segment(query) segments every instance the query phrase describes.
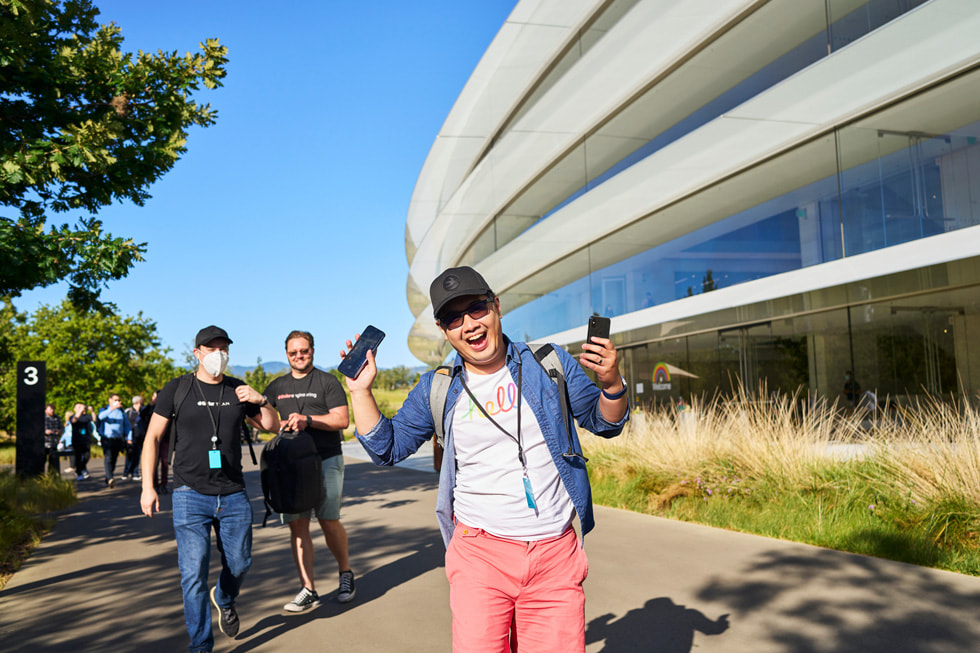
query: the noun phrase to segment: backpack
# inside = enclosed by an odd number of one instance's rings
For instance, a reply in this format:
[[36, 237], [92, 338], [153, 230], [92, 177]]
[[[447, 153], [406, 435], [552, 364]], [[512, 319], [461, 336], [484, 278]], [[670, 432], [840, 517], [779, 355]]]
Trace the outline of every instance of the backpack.
[[274, 438], [265, 444], [261, 453], [260, 474], [266, 512], [263, 523], [264, 528], [272, 511], [283, 513], [299, 513], [311, 510], [322, 502], [322, 461], [311, 434], [305, 431], [281, 431]]
[[[578, 457], [587, 462], [587, 458], [575, 452], [569, 428], [570, 424], [570, 409], [563, 369], [560, 358], [551, 343], [528, 345], [536, 360], [557, 385], [562, 412], [562, 417], [568, 442], [568, 452], [561, 454], [565, 457]], [[445, 406], [452, 377], [452, 368], [448, 366], [440, 366], [434, 372], [429, 394], [430, 404], [435, 430], [433, 438], [433, 467], [440, 472], [444, 450], [444, 428]]]
[[[180, 407], [190, 392], [193, 381], [194, 373], [187, 373], [179, 377], [177, 388], [175, 392], [174, 402], [169, 425], [169, 450], [170, 464], [172, 468], [175, 453], [175, 444], [177, 435], [176, 422]], [[258, 464], [252, 445], [251, 438], [247, 439], [249, 447], [250, 454], [253, 464]], [[242, 425], [242, 431], [245, 427], [245, 422], [243, 418]]]

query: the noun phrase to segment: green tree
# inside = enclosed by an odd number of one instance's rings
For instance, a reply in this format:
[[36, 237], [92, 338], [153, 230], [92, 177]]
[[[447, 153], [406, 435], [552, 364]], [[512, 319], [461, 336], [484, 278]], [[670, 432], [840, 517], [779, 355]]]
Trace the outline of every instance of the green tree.
[[256, 366], [253, 370], [244, 372], [244, 381], [250, 386], [259, 392], [263, 392], [270, 382], [274, 379], [284, 374], [284, 372], [279, 374], [271, 374], [262, 368], [262, 359], [258, 357]]
[[[0, 217], [0, 295], [16, 296], [23, 291], [68, 279], [71, 285], [70, 298], [81, 306], [96, 304], [101, 285], [125, 276], [145, 250], [145, 245], [106, 233], [94, 215], [111, 202], [129, 200], [140, 206], [149, 198], [148, 187], [171, 168], [186, 150], [187, 127], [213, 125], [217, 112], [192, 100], [192, 93], [202, 86], [212, 89], [220, 86], [225, 70], [227, 49], [212, 38], [201, 44], [202, 53], [123, 53], [121, 29], [114, 24], [98, 25], [91, 0], [0, 0], [0, 204], [11, 212]], [[74, 224], [46, 227], [48, 213], [88, 212]]]
[[375, 385], [380, 388], [388, 390], [393, 390], [401, 388], [408, 388], [413, 385], [416, 375], [404, 366], [396, 366], [396, 367], [378, 370], [378, 374], [376, 380]]
[[0, 370], [0, 429], [11, 431], [15, 424], [16, 360], [40, 360], [46, 362], [47, 385], [46, 390], [47, 401], [54, 403], [58, 411], [65, 411], [78, 401], [97, 407], [104, 405], [110, 392], [118, 392], [124, 399], [134, 394], [143, 394], [146, 398], [179, 372], [161, 345], [155, 322], [143, 318], [141, 313], [135, 317], [123, 317], [111, 312], [82, 311], [66, 300], [58, 307], [41, 306], [32, 316], [19, 315], [8, 323], [11, 361]]
[[334, 376], [345, 390], [345, 392], [347, 387], [344, 380], [346, 377], [341, 373], [335, 367], [326, 371], [330, 374]]

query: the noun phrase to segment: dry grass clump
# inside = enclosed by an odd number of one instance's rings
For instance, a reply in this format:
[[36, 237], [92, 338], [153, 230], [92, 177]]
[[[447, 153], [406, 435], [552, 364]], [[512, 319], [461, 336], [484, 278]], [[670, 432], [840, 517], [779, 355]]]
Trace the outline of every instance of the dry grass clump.
[[876, 420], [870, 430], [870, 439], [875, 445], [876, 458], [880, 463], [884, 473], [897, 492], [906, 493], [908, 497], [921, 505], [941, 503], [952, 498], [980, 506], [980, 415], [976, 408], [964, 402], [944, 402], [933, 399], [923, 399], [910, 406], [896, 409], [890, 417]]
[[842, 450], [863, 440], [860, 416], [848, 415], [823, 401], [817, 401], [805, 408], [796, 396], [775, 395], [764, 401], [753, 400], [744, 392], [734, 399], [693, 400], [689, 411], [678, 412], [668, 409], [657, 412], [636, 412], [620, 437], [608, 441], [583, 433], [584, 445], [590, 452], [624, 466], [622, 473], [627, 476], [633, 468], [640, 467], [678, 477], [717, 473], [723, 475], [737, 474], [780, 484], [797, 485], [812, 478], [815, 469], [826, 464], [828, 443]]
[[879, 511], [882, 505], [908, 514], [894, 516], [900, 521], [930, 520], [940, 524], [959, 520], [965, 531], [974, 531], [980, 523], [980, 412], [966, 403], [925, 400], [903, 407], [888, 406], [875, 412], [843, 410], [834, 403], [800, 401], [797, 396], [773, 395], [761, 402], [743, 392], [733, 399], [693, 400], [689, 411], [636, 412], [621, 437], [607, 441], [583, 432], [583, 444], [588, 455], [597, 459], [590, 467], [599, 482], [612, 480], [623, 489], [612, 499], [619, 505], [663, 515], [678, 498], [752, 497], [753, 489], [764, 488], [766, 498], [759, 496], [757, 501], [771, 501], [780, 494], [802, 497], [825, 490], [868, 494]]

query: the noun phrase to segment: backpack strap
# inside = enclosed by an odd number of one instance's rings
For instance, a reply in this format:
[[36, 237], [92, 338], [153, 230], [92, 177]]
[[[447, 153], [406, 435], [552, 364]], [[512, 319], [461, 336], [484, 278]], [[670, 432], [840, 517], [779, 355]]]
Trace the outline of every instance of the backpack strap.
[[568, 443], [568, 451], [562, 454], [566, 458], [577, 457], [588, 463], [588, 459], [584, 455], [575, 451], [571, 433], [572, 423], [571, 425], [570, 407], [563, 368], [559, 357], [552, 344], [546, 343], [538, 345], [528, 345], [536, 360], [557, 385], [561, 406], [562, 418]]
[[436, 442], [439, 446], [444, 446], [445, 435], [444, 430], [445, 405], [449, 387], [452, 379], [452, 368], [448, 366], [439, 366], [434, 372], [430, 388], [430, 408], [434, 423]]
[[259, 465], [254, 451], [252, 440], [251, 433], [244, 417], [241, 426], [241, 438], [247, 442], [249, 449], [251, 458], [253, 465]]
[[176, 423], [177, 417], [180, 407], [191, 390], [192, 378], [192, 373], [188, 373], [179, 377], [178, 385], [175, 392], [174, 403], [172, 411], [169, 433], [169, 450], [170, 464], [172, 468], [175, 453], [176, 431]]
[[431, 383], [429, 396], [430, 408], [434, 423], [433, 452], [433, 465], [436, 472], [440, 471], [441, 467], [445, 437], [444, 428], [445, 406], [449, 388], [452, 378], [452, 368], [448, 366], [439, 366], [434, 372]]

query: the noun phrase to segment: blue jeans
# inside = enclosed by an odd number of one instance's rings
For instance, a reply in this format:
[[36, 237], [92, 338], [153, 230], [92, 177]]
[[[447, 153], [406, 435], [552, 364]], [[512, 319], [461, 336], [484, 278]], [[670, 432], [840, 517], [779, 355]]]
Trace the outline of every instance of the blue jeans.
[[233, 605], [241, 586], [242, 581], [251, 564], [252, 526], [252, 506], [245, 491], [223, 496], [203, 495], [184, 485], [174, 490], [172, 497], [174, 527], [177, 543], [185, 621], [190, 640], [189, 651], [211, 651], [214, 643], [211, 609], [209, 603], [208, 574], [211, 550], [210, 530], [214, 526], [218, 551], [221, 555], [222, 568], [216, 587], [215, 598], [219, 606], [226, 607]]

